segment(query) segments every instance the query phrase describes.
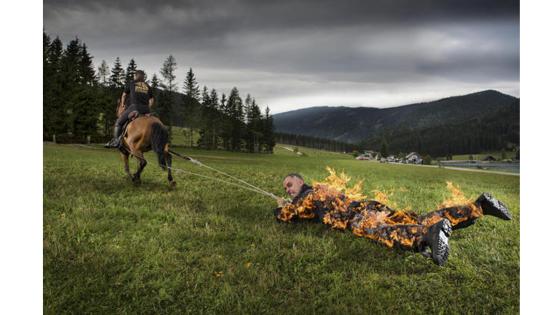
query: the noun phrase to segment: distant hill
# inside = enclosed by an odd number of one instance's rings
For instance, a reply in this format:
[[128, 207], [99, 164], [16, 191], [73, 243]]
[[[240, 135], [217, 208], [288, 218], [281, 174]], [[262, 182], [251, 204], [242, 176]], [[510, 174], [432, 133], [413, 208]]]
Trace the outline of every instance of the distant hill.
[[303, 135], [361, 144], [378, 150], [383, 139], [388, 143], [389, 150], [393, 152], [418, 151], [433, 154], [451, 153], [455, 154], [476, 152], [478, 150], [501, 149], [506, 146], [519, 143], [519, 99], [493, 90], [488, 90], [466, 95], [450, 97], [435, 101], [388, 108], [312, 107], [273, 115], [275, 127], [278, 132]]

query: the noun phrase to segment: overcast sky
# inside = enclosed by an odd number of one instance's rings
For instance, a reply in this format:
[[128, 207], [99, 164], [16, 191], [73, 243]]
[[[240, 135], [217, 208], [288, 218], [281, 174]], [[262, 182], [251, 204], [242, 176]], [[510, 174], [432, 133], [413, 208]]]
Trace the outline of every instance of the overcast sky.
[[104, 58], [111, 68], [118, 55], [125, 67], [131, 57], [150, 75], [159, 71], [165, 57], [172, 53], [178, 64], [177, 77], [181, 87], [188, 67], [192, 67], [201, 86], [206, 85], [226, 94], [236, 85], [244, 97], [250, 92], [261, 106], [270, 106], [273, 113], [311, 106], [330, 105], [385, 107], [430, 100], [488, 89], [494, 89], [519, 97], [519, 1], [451, 1], [418, 0], [334, 1], [327, 0], [315, 1], [288, 0], [278, 1], [194, 1], [94, 0], [84, 1], [44, 0], [44, 29], [51, 37], [59, 35], [65, 44], [76, 35], [86, 43], [98, 66]]

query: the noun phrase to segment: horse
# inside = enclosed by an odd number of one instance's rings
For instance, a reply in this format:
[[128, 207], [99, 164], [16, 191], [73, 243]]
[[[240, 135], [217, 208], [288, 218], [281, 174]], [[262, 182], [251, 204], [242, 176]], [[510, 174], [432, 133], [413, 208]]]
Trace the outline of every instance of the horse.
[[[138, 115], [138, 112], [132, 112], [131, 118], [129, 115], [129, 121], [123, 133], [122, 139], [122, 143], [119, 149], [124, 165], [124, 169], [126, 173], [135, 185], [139, 185], [141, 182], [140, 176], [147, 163], [143, 153], [152, 150], [156, 153], [159, 165], [163, 170], [167, 170], [168, 174], [167, 178], [171, 188], [176, 185], [171, 172], [172, 158], [169, 149], [169, 134], [164, 124], [156, 117], [152, 115]], [[130, 155], [134, 156], [139, 162], [137, 170], [134, 174], [130, 174], [129, 163], [129, 159]], [[116, 112], [118, 118], [125, 110], [124, 105], [118, 104]]]

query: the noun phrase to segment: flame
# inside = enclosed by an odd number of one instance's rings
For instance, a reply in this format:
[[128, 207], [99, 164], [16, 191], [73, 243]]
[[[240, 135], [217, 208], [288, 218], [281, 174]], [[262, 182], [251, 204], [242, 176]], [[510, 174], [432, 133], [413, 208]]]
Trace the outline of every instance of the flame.
[[327, 166], [326, 169], [329, 172], [329, 176], [326, 177], [323, 182], [319, 182], [313, 181], [313, 187], [318, 186], [328, 191], [337, 191], [340, 193], [344, 194], [347, 198], [355, 200], [360, 200], [368, 197], [362, 194], [362, 187], [363, 181], [357, 182], [354, 186], [350, 187], [347, 186], [351, 179], [351, 178], [343, 172], [338, 173], [332, 168]]
[[384, 204], [388, 204], [389, 200], [387, 194], [384, 193], [384, 192], [377, 190], [375, 190], [374, 193], [375, 196], [374, 199], [379, 202]]
[[440, 208], [444, 208], [473, 203], [472, 202], [472, 200], [464, 196], [463, 192], [460, 190], [459, 186], [454, 184], [450, 181], [447, 181], [446, 184], [447, 184], [447, 188], [451, 194], [451, 196], [447, 199], [442, 202], [439, 206]]

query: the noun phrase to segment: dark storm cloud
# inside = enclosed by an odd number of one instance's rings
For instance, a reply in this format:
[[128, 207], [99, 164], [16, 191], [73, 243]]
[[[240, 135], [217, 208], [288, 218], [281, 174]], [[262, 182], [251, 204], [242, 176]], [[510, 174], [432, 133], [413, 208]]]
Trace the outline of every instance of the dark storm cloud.
[[[67, 39], [77, 35], [86, 42], [99, 62], [101, 58], [111, 62], [118, 55], [125, 61], [133, 56], [149, 72], [156, 72], [165, 56], [171, 53], [177, 58], [180, 67], [179, 78], [183, 75], [186, 67], [193, 66], [201, 82], [223, 90], [236, 85], [272, 106], [275, 112], [294, 107], [325, 104], [378, 106], [393, 105], [408, 98], [412, 101], [469, 91], [473, 89], [498, 88], [507, 93], [517, 94], [519, 77], [519, 1], [255, 1], [153, 1], [44, 1], [44, 24], [47, 32]], [[332, 89], [339, 89], [340, 95], [351, 94], [353, 98], [332, 96]], [[400, 90], [400, 97], [388, 97]], [[283, 96], [289, 90], [291, 97]]]

